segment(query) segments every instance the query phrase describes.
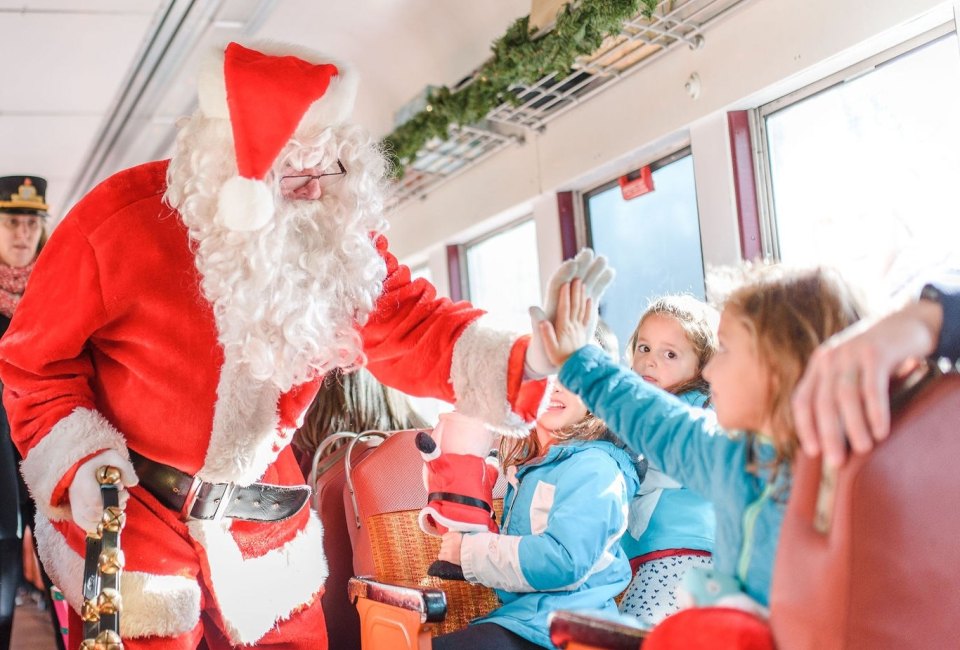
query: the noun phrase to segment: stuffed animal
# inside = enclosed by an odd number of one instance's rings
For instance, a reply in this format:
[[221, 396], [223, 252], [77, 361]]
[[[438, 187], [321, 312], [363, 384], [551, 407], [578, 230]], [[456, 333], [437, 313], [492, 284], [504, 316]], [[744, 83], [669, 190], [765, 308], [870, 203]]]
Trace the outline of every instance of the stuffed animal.
[[[499, 532], [493, 509], [493, 488], [499, 473], [496, 451], [491, 451], [495, 434], [481, 422], [458, 413], [442, 413], [432, 435], [421, 431], [416, 438], [416, 444], [425, 462], [423, 473], [429, 504], [420, 511], [418, 520], [422, 531], [439, 537], [448, 531], [467, 532]], [[428, 571], [429, 575], [450, 579], [463, 579], [459, 566], [437, 560]]]

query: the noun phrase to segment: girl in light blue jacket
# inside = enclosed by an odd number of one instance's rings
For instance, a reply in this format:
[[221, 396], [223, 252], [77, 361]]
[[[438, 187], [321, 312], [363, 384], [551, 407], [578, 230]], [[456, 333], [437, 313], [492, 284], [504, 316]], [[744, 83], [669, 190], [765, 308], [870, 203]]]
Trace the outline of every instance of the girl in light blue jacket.
[[[656, 464], [646, 459], [648, 466], [638, 495], [631, 501], [628, 530], [621, 541], [633, 568], [634, 578], [619, 606], [622, 613], [636, 617], [644, 626], [651, 627], [679, 609], [676, 593], [684, 574], [692, 567], [710, 568], [714, 543], [715, 519], [713, 504], [666, 473]], [[642, 315], [626, 346], [627, 361], [642, 379], [675, 395], [692, 406], [705, 407], [709, 400], [709, 386], [702, 376], [702, 371], [716, 351], [719, 314], [710, 306], [689, 295], [666, 295], [653, 300]]]
[[501, 457], [508, 482], [501, 533], [448, 533], [443, 537], [439, 559], [462, 565], [465, 579], [494, 587], [503, 605], [461, 631], [435, 638], [433, 648], [499, 649], [553, 647], [549, 639], [547, 615], [554, 610], [586, 610], [615, 618], [618, 612], [614, 598], [628, 586], [631, 575], [629, 563], [619, 542], [627, 525], [628, 499], [635, 494], [640, 484], [630, 455], [610, 442], [601, 440], [607, 428], [588, 412], [580, 399], [557, 384], [530, 437], [503, 441]]
[[[790, 487], [789, 464], [798, 445], [790, 410], [790, 396], [816, 346], [858, 319], [860, 311], [848, 287], [837, 275], [821, 269], [793, 270], [778, 266], [751, 269], [743, 284], [726, 299], [719, 326], [719, 349], [704, 369], [716, 413], [694, 407], [615, 364], [587, 344], [585, 329], [591, 307], [578, 280], [561, 288], [555, 322], [540, 322], [540, 333], [551, 361], [561, 367], [559, 380], [583, 398], [586, 404], [621, 438], [672, 477], [711, 500], [716, 508], [717, 530], [713, 572], [688, 571], [684, 586], [696, 605], [736, 604], [762, 614], [768, 606], [774, 556]], [[685, 625], [671, 628], [696, 636], [696, 617], [684, 616]]]

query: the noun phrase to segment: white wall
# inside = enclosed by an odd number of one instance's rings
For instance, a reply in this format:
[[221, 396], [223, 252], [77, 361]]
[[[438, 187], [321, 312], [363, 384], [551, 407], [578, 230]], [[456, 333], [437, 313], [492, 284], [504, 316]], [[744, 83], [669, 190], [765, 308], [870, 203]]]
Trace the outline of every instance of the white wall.
[[[421, 258], [444, 242], [461, 242], [526, 213], [532, 214], [537, 222], [542, 283], [561, 258], [554, 192], [562, 190], [587, 190], [687, 143], [693, 148], [705, 261], [708, 265], [728, 263], [740, 258], [726, 117], [727, 110], [755, 107], [839, 70], [950, 18], [952, 3], [933, 0], [747, 0], [705, 30], [705, 45], [695, 52], [682, 45], [550, 123], [544, 134], [529, 133], [525, 144], [511, 146], [435, 190], [423, 200], [407, 202], [391, 218], [391, 247], [402, 260]], [[683, 86], [693, 71], [701, 77], [701, 94], [694, 100]]]

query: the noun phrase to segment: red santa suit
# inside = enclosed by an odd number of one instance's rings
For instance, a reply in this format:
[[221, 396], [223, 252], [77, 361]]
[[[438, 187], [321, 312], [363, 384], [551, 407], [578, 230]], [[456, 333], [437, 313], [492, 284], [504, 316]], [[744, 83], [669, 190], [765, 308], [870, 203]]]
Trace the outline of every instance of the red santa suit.
[[[163, 201], [167, 163], [156, 161], [116, 174], [91, 191], [59, 225], [42, 253], [20, 306], [0, 347], [0, 376], [14, 440], [26, 459], [21, 468], [40, 509], [36, 531], [43, 563], [74, 609], [80, 608], [84, 534], [72, 521], [66, 491], [80, 462], [103, 450], [132, 451], [207, 481], [301, 486], [304, 480], [288, 443], [318, 388], [319, 378], [283, 392], [270, 383], [251, 380], [218, 342], [218, 322], [203, 292], [190, 236], [179, 214]], [[129, 647], [195, 648], [205, 634], [211, 648], [227, 644], [267, 646], [295, 639], [295, 647], [326, 648], [326, 634], [319, 602], [327, 572], [320, 522], [307, 507], [282, 522], [182, 520], [139, 485], [130, 489], [123, 540], [126, 564], [120, 587], [124, 603], [121, 632]], [[467, 304], [436, 298], [432, 285], [416, 279], [388, 252], [385, 238], [375, 240], [387, 272], [382, 292], [360, 333], [371, 372], [385, 383], [409, 393], [457, 401], [459, 410], [510, 430], [533, 418], [539, 391], [520, 388], [526, 340], [485, 329], [478, 321], [483, 313]]]

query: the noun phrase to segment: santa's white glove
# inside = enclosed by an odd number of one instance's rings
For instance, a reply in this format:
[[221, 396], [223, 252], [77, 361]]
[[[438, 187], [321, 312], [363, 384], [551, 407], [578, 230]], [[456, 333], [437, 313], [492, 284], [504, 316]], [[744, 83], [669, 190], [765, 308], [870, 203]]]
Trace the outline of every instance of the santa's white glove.
[[138, 479], [130, 461], [116, 450], [108, 449], [90, 458], [79, 467], [68, 490], [69, 500], [73, 521], [86, 532], [95, 532], [102, 518], [103, 504], [99, 483], [96, 478], [96, 470], [103, 465], [112, 466], [120, 470], [122, 488], [119, 493], [120, 507], [124, 506], [128, 497], [126, 487], [137, 485]]
[[543, 309], [534, 306], [529, 309], [532, 329], [532, 338], [525, 357], [525, 377], [536, 379], [557, 373], [559, 369], [549, 361], [545, 352], [538, 324], [545, 319], [551, 321], [555, 318], [559, 291], [562, 286], [576, 278], [581, 278], [586, 298], [591, 300], [592, 309], [588, 326], [588, 332], [594, 333], [599, 317], [599, 305], [604, 292], [616, 274], [604, 256], [596, 256], [591, 248], [584, 248], [573, 258], [562, 263], [553, 274], [548, 282]]

